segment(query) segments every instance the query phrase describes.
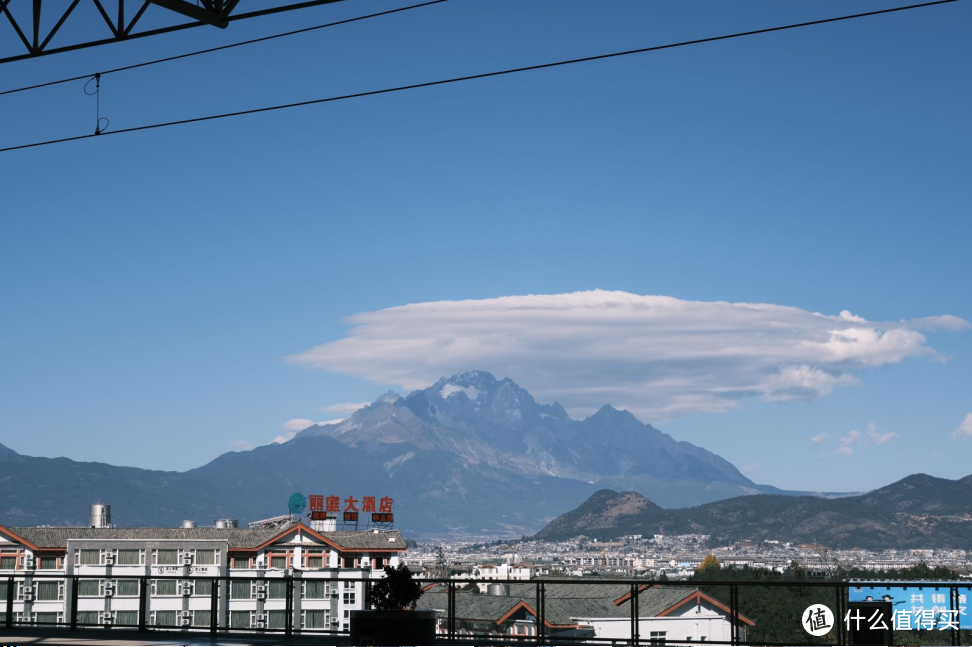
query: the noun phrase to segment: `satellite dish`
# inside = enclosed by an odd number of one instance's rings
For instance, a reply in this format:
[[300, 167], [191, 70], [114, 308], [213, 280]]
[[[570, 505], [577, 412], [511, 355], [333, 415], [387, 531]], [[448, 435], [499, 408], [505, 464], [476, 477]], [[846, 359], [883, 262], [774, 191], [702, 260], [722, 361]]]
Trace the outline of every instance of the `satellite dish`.
[[299, 493], [295, 493], [290, 496], [288, 503], [289, 510], [292, 514], [299, 515], [306, 509], [307, 501], [303, 494]]

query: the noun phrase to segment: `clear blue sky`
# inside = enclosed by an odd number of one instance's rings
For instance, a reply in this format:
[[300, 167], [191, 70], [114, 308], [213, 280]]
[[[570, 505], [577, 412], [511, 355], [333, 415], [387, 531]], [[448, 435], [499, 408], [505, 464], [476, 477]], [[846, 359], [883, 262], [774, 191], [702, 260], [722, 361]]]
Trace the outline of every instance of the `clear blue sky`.
[[[182, 471], [213, 459], [235, 441], [270, 442], [289, 418], [327, 419], [326, 405], [370, 400], [396, 384], [296, 366], [283, 358], [349, 335], [348, 316], [412, 303], [605, 289], [702, 301], [761, 302], [834, 315], [846, 310], [875, 323], [949, 314], [972, 322], [971, 239], [972, 1], [928, 9], [482, 81], [17, 152], [0, 154], [0, 442], [22, 453]], [[895, 3], [856, 0], [708, 1], [455, 0], [439, 6], [105, 78], [100, 109], [114, 128], [326, 96], [890, 7]], [[860, 383], [814, 399], [773, 403], [752, 397], [727, 413], [696, 413], [653, 422], [664, 431], [719, 453], [760, 482], [800, 489], [867, 489], [918, 471], [953, 478], [972, 472], [972, 441], [949, 437], [972, 411], [972, 330], [922, 332], [947, 362], [918, 357], [852, 373]], [[0, 90], [398, 6], [393, 2], [348, 0], [336, 5], [235, 24], [225, 31], [203, 29], [0, 66]], [[94, 105], [77, 84], [0, 98], [0, 146], [92, 131]], [[859, 442], [851, 455], [837, 454], [840, 439], [873, 423], [876, 434], [897, 434], [884, 444]], [[4, 23], [0, 45], [13, 37]]]

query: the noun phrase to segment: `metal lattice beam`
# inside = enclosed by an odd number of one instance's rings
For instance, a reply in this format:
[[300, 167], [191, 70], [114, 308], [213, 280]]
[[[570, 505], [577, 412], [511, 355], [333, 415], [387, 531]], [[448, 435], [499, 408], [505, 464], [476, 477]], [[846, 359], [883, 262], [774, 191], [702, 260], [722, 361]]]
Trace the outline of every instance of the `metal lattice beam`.
[[[200, 6], [188, 0], [142, 0], [131, 4], [139, 6], [130, 20], [125, 13], [126, 0], [90, 0], [101, 16], [110, 35], [51, 47], [52, 41], [83, 0], [71, 0], [66, 6], [64, 0], [0, 0], [0, 26], [6, 21], [12, 29], [15, 39], [0, 34], [0, 45], [19, 40], [24, 52], [0, 58], [0, 64], [166, 33], [203, 26], [227, 27], [230, 22], [338, 2], [343, 0], [306, 0], [302, 2], [286, 2], [271, 8], [242, 13], [234, 12], [242, 3], [238, 0], [202, 0]], [[170, 11], [189, 18], [189, 22], [141, 31], [134, 30], [150, 6]], [[41, 26], [41, 19], [45, 10], [55, 10], [58, 17], [52, 28], [45, 33]], [[17, 18], [9, 8], [15, 3], [19, 6], [31, 3], [30, 16]]]

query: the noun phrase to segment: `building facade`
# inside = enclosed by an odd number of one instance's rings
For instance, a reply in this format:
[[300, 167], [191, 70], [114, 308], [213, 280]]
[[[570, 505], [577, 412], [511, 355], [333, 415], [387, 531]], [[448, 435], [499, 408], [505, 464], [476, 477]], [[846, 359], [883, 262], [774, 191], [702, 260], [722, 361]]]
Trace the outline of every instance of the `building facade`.
[[0, 627], [10, 614], [16, 624], [70, 624], [73, 620], [79, 626], [113, 626], [175, 628], [202, 631], [215, 627], [246, 630], [285, 629], [289, 611], [293, 630], [348, 631], [351, 611], [365, 608], [365, 580], [381, 579], [386, 565], [397, 566], [407, 546], [397, 530], [341, 531], [318, 531], [299, 521], [269, 527], [130, 528], [0, 527]]

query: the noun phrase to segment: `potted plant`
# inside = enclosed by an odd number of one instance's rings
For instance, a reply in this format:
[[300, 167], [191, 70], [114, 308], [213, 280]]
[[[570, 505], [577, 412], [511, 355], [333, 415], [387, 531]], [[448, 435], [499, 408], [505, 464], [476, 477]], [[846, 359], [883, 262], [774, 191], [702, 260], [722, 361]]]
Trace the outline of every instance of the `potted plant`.
[[385, 566], [385, 577], [372, 586], [370, 596], [371, 610], [350, 611], [351, 644], [356, 646], [375, 645], [432, 645], [435, 638], [435, 611], [415, 611], [416, 603], [423, 593], [421, 585], [412, 579], [412, 574], [405, 564], [396, 567]]

